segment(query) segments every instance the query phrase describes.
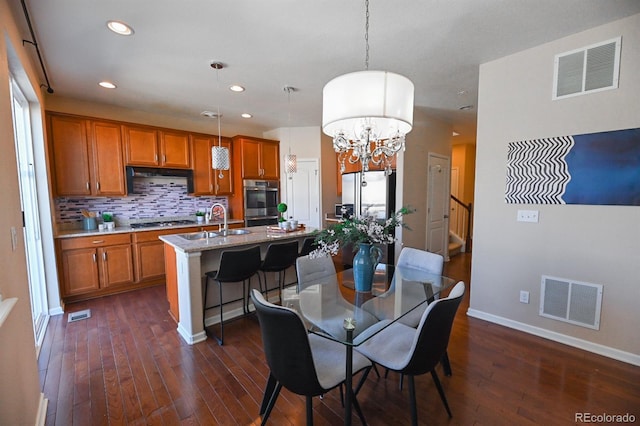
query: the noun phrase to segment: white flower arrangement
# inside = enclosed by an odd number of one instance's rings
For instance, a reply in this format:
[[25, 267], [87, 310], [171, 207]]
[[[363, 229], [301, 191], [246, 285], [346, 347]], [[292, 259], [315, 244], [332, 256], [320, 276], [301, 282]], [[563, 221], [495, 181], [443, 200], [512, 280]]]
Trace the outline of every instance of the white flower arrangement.
[[369, 216], [360, 218], [353, 216], [320, 232], [315, 239], [315, 243], [317, 248], [310, 253], [311, 258], [319, 257], [328, 255], [332, 256], [336, 255], [341, 247], [350, 243], [356, 246], [360, 244], [389, 244], [395, 242], [394, 229], [399, 226], [409, 229], [403, 222], [403, 216], [416, 211], [408, 207], [403, 207], [392, 216], [384, 221], [380, 221], [373, 216]]

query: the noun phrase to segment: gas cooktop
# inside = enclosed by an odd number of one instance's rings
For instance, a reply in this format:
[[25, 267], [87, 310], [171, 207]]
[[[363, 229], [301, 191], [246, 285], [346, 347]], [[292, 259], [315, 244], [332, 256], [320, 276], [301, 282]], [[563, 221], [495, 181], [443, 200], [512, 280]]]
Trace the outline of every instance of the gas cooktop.
[[174, 220], [172, 221], [159, 221], [139, 223], [134, 223], [130, 224], [130, 227], [135, 229], [139, 228], [162, 227], [168, 227], [182, 225], [187, 225], [196, 224], [196, 221], [188, 220]]

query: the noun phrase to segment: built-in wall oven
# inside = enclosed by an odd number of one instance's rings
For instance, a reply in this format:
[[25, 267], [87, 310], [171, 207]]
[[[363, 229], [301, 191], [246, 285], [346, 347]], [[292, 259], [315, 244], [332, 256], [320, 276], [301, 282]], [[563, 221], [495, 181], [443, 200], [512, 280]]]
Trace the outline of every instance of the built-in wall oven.
[[279, 182], [276, 180], [243, 180], [244, 204], [244, 209], [245, 227], [277, 224], [278, 220], [278, 212], [277, 208], [279, 201]]

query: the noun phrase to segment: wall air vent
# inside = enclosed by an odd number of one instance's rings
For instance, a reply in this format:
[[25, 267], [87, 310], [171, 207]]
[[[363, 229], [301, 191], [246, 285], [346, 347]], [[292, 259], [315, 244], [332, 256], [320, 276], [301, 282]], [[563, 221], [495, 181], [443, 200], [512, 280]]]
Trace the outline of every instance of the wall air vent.
[[605, 90], [618, 88], [619, 67], [621, 44], [621, 36], [614, 39], [556, 55], [554, 61], [554, 69], [553, 100]]
[[547, 276], [542, 276], [541, 285], [541, 294], [539, 315], [577, 325], [599, 330], [601, 305], [602, 301], [603, 285], [587, 283], [567, 279]]

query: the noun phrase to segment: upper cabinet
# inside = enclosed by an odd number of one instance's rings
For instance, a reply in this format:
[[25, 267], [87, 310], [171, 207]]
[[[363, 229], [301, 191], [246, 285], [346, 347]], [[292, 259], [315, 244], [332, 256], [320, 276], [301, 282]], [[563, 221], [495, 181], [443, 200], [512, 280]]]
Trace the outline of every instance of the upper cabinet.
[[234, 138], [234, 145], [240, 152], [240, 159], [242, 179], [257, 179], [278, 180], [280, 175], [279, 172], [279, 142], [277, 141], [242, 136], [238, 136]]
[[[218, 144], [218, 139], [214, 137], [210, 137], [206, 135], [191, 135], [191, 157], [193, 160], [194, 182], [194, 191], [193, 195], [229, 195], [233, 194], [233, 186], [232, 181], [233, 165], [230, 164], [230, 170], [216, 170], [212, 169], [211, 147]], [[232, 157], [232, 144], [230, 139], [226, 138], [221, 138], [221, 145], [229, 150], [230, 160]]]
[[86, 119], [81, 117], [48, 113], [47, 118], [47, 124], [54, 185], [54, 194], [58, 196], [121, 196], [126, 195], [126, 187], [124, 179], [123, 148], [119, 124]]
[[189, 144], [189, 135], [185, 132], [162, 130], [158, 130], [152, 127], [124, 125], [123, 130], [126, 160], [127, 165], [156, 167], [179, 168], [191, 168]]

